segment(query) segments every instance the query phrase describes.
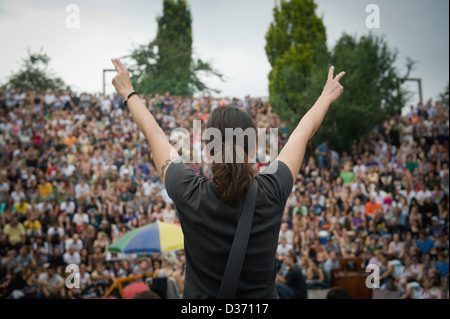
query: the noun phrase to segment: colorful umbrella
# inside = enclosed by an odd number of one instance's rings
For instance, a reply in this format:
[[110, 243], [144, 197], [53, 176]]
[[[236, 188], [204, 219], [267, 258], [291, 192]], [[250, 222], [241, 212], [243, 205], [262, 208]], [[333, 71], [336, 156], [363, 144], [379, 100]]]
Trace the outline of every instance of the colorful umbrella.
[[180, 226], [158, 221], [157, 222], [134, 229], [121, 237], [108, 248], [110, 252], [134, 253], [157, 252], [166, 252], [175, 250], [184, 249], [184, 237]]

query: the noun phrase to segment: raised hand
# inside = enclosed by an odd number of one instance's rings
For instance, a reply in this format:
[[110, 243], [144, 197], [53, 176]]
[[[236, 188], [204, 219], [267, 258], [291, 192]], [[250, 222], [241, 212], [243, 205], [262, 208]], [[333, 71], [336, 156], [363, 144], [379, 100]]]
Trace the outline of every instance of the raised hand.
[[130, 77], [128, 72], [124, 65], [119, 61], [121, 60], [116, 59], [112, 58], [114, 59], [111, 59], [114, 66], [117, 72], [117, 75], [112, 79], [112, 83], [114, 86], [119, 95], [124, 99], [126, 99], [129, 94], [134, 91], [133, 87], [131, 83]]
[[345, 74], [345, 72], [340, 72], [335, 78], [334, 75], [334, 66], [332, 66], [329, 71], [327, 81], [321, 95], [329, 99], [332, 103], [337, 100], [344, 90], [343, 86], [339, 83], [339, 81]]

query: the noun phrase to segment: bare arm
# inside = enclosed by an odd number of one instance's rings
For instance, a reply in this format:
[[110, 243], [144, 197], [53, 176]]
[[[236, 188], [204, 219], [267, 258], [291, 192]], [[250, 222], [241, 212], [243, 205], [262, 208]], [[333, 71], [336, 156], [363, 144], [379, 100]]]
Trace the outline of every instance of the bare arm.
[[405, 294], [403, 295], [402, 296], [400, 299], [408, 299], [412, 293], [412, 287], [408, 287], [406, 290]]
[[320, 268], [316, 269], [318, 270], [318, 274], [319, 276], [318, 281], [320, 282], [324, 282], [325, 280], [325, 278], [323, 270]]
[[401, 245], [401, 249], [400, 253], [398, 257], [400, 258], [404, 258], [403, 257], [405, 253], [405, 245], [404, 241]]
[[276, 278], [279, 282], [283, 284], [287, 284], [287, 281], [281, 274], [277, 273]]
[[[170, 163], [179, 159], [179, 155], [178, 154], [169, 142], [166, 136], [152, 115], [141, 101], [136, 93], [128, 99], [127, 104], [134, 120], [146, 138], [149, 144], [153, 154], [153, 159], [157, 170], [163, 182], [165, 182], [164, 176], [167, 168], [170, 164]], [[118, 93], [125, 100], [129, 94], [134, 91], [130, 79], [128, 71], [118, 59], [111, 59], [118, 73], [113, 79], [112, 82]]]
[[393, 244], [393, 242], [390, 242], [388, 248], [388, 254], [390, 254], [394, 253]]
[[393, 271], [393, 265], [391, 265], [385, 273], [378, 278], [383, 279], [389, 276]]
[[300, 169], [303, 159], [307, 143], [313, 136], [321, 124], [327, 112], [329, 107], [343, 92], [343, 88], [339, 81], [346, 72], [340, 72], [333, 80], [334, 74], [334, 67], [332, 66], [329, 71], [327, 82], [320, 97], [318, 99], [314, 105], [303, 117], [296, 128], [291, 135], [288, 141], [279, 154], [278, 159], [286, 164], [291, 171], [294, 181], [294, 183]]

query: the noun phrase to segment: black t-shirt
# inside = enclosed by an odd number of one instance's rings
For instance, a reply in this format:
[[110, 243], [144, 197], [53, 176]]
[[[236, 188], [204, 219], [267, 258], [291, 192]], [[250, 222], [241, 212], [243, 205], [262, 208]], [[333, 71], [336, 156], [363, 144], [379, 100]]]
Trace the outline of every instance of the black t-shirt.
[[[165, 182], [168, 194], [174, 202], [179, 215], [184, 237], [186, 264], [185, 286], [183, 295], [185, 299], [200, 298], [215, 298], [218, 293], [231, 247], [237, 225], [240, 206], [230, 206], [223, 203], [219, 200], [217, 191], [213, 183], [202, 176], [197, 175], [183, 163], [172, 163], [167, 170]], [[275, 285], [276, 271], [276, 263], [275, 259], [281, 220], [286, 201], [292, 190], [293, 182], [292, 174], [286, 165], [279, 160], [271, 164], [271, 174], [268, 169], [256, 176], [259, 186], [256, 201], [253, 221], [246, 255], [235, 297], [239, 299], [277, 298]]]
[[80, 98], [76, 96], [72, 96], [71, 98], [72, 102], [74, 105], [74, 106], [78, 106], [80, 101]]
[[307, 286], [305, 278], [302, 273], [301, 269], [296, 265], [292, 267], [291, 267], [288, 272], [285, 278], [289, 287], [291, 287], [294, 292], [295, 296], [295, 299], [306, 299], [307, 297]]

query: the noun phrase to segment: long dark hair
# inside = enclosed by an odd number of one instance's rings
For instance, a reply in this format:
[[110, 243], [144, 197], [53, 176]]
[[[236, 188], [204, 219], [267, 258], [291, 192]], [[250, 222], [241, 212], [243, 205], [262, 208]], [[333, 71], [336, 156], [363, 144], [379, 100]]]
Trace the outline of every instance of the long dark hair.
[[[226, 204], [233, 205], [242, 202], [250, 188], [252, 186], [253, 178], [256, 172], [254, 164], [250, 163], [248, 153], [253, 142], [244, 137], [243, 160], [239, 161], [236, 160], [239, 150], [236, 146], [236, 137], [233, 138], [233, 163], [226, 163], [225, 158], [225, 142], [226, 128], [236, 129], [241, 128], [244, 132], [248, 129], [254, 130], [255, 137], [257, 137], [256, 127], [250, 115], [246, 112], [238, 108], [226, 106], [216, 108], [211, 114], [207, 123], [207, 128], [215, 128], [219, 130], [222, 138], [221, 161], [215, 161], [211, 162], [212, 180], [219, 194], [219, 199]], [[220, 154], [214, 154], [214, 149], [209, 149], [211, 155], [219, 159]]]

